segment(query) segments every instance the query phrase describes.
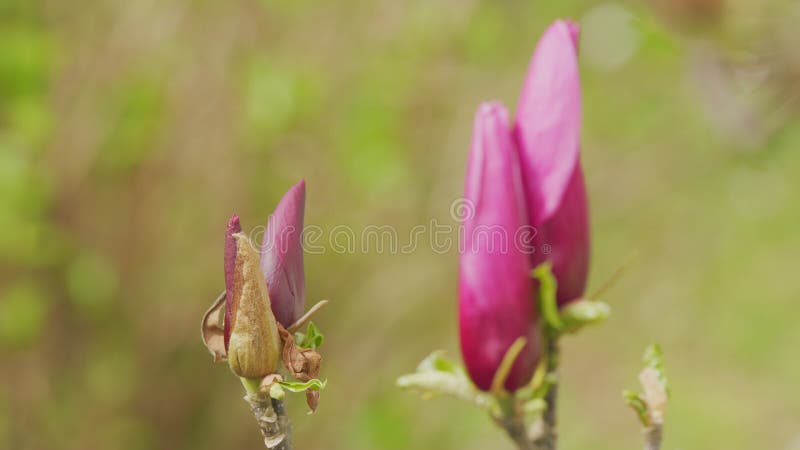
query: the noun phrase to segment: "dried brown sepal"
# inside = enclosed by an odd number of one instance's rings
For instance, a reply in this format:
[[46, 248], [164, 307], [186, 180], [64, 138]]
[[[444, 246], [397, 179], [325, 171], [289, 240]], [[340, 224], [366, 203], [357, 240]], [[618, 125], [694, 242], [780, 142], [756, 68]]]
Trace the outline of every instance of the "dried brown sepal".
[[320, 392], [315, 390], [307, 389], [305, 395], [306, 393], [306, 398], [308, 406], [311, 410], [311, 413], [315, 412], [319, 404]]
[[[297, 379], [302, 382], [306, 382], [312, 379], [319, 378], [319, 374], [322, 361], [322, 356], [316, 351], [312, 349], [303, 349], [295, 344], [292, 334], [287, 331], [284, 327], [278, 324], [279, 332], [284, 343], [283, 356], [283, 363], [288, 372]], [[307, 403], [312, 412], [316, 410], [319, 402], [320, 391], [308, 389], [306, 392], [306, 397]]]
[[226, 293], [223, 291], [214, 302], [204, 315], [201, 324], [201, 335], [204, 343], [216, 362], [227, 361], [227, 352], [224, 345], [224, 310], [226, 297]]

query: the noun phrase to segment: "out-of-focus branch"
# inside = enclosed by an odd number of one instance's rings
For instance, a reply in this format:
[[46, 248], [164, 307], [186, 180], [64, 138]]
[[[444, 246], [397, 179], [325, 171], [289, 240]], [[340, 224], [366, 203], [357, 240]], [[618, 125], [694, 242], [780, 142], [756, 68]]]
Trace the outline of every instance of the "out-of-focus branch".
[[644, 360], [646, 367], [639, 373], [639, 380], [644, 392], [640, 394], [629, 391], [623, 391], [623, 397], [626, 402], [636, 413], [643, 427], [644, 443], [644, 450], [660, 450], [663, 432], [664, 417], [669, 396], [667, 381], [664, 371], [663, 357], [660, 347], [652, 344], [645, 352]]
[[546, 365], [545, 377], [550, 385], [544, 398], [546, 404], [546, 408], [543, 413], [540, 421], [536, 424], [538, 428], [533, 441], [535, 450], [555, 450], [557, 447], [557, 405], [558, 383], [558, 366], [559, 354], [558, 335], [548, 335], [543, 332], [545, 341], [543, 347], [545, 351]]
[[501, 412], [500, 416], [495, 416], [494, 419], [498, 426], [504, 429], [507, 434], [515, 443], [520, 450], [537, 450], [530, 438], [524, 420], [524, 416], [518, 406], [516, 401], [512, 398], [508, 398], [500, 402]]
[[660, 450], [662, 437], [663, 424], [659, 423], [658, 424], [654, 424], [644, 429], [644, 439], [645, 441], [644, 450]]

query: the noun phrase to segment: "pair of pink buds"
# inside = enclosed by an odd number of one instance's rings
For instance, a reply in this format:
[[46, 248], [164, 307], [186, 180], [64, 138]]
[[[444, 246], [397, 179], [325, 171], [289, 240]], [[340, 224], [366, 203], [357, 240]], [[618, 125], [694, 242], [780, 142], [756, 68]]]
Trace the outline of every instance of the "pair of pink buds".
[[[459, 318], [462, 355], [470, 377], [480, 389], [488, 390], [504, 354], [517, 338], [525, 337], [527, 343], [506, 380], [506, 388], [512, 391], [526, 384], [534, 373], [539, 357], [539, 335], [536, 302], [536, 283], [531, 276], [531, 269], [548, 260], [558, 284], [557, 296], [560, 306], [583, 295], [588, 272], [589, 250], [589, 227], [586, 192], [579, 157], [581, 118], [581, 92], [577, 59], [578, 25], [565, 21], [556, 21], [545, 31], [533, 55], [524, 83], [513, 122], [502, 103], [481, 104], [476, 115], [465, 183], [465, 199], [473, 204], [474, 214], [464, 220], [459, 270]], [[526, 230], [530, 242], [519, 242], [520, 230]]]

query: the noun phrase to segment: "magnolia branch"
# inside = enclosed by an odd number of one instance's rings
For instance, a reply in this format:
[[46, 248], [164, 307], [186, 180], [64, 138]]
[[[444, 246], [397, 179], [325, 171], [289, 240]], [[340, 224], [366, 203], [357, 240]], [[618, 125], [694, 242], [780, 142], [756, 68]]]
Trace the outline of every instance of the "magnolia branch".
[[646, 416], [646, 424], [644, 428], [645, 446], [645, 450], [659, 450], [661, 446], [663, 428], [664, 416], [668, 399], [668, 395], [665, 384], [665, 379], [660, 371], [662, 368], [659, 362], [655, 367], [646, 367], [639, 375], [640, 382], [643, 388], [643, 400], [647, 407]]
[[644, 450], [660, 450], [662, 437], [663, 427], [662, 423], [657, 423], [650, 426], [644, 429], [644, 433], [645, 441]]
[[543, 333], [545, 341], [543, 347], [544, 347], [546, 362], [546, 370], [545, 374], [546, 380], [550, 384], [544, 399], [546, 406], [541, 419], [538, 423], [539, 428], [533, 441], [534, 448], [537, 450], [555, 450], [557, 447], [557, 404], [558, 382], [558, 363], [559, 355], [558, 336], [554, 335], [548, 336], [548, 333]]
[[274, 399], [270, 397], [268, 393], [258, 390], [254, 392], [248, 392], [244, 399], [250, 406], [262, 434], [266, 448], [272, 450], [291, 450], [291, 425], [282, 400]]
[[529, 437], [526, 426], [524, 422], [523, 415], [519, 409], [517, 404], [512, 399], [508, 399], [507, 404], [503, 405], [503, 414], [499, 417], [495, 417], [495, 422], [502, 428], [515, 443], [520, 450], [537, 450]]
[[663, 357], [660, 348], [656, 345], [651, 345], [646, 351], [643, 359], [646, 366], [639, 374], [639, 380], [643, 390], [641, 394], [630, 391], [623, 391], [623, 397], [628, 405], [633, 409], [643, 427], [644, 445], [644, 450], [660, 450], [663, 432], [664, 418], [669, 397], [669, 391], [667, 385], [667, 381], [664, 371]]

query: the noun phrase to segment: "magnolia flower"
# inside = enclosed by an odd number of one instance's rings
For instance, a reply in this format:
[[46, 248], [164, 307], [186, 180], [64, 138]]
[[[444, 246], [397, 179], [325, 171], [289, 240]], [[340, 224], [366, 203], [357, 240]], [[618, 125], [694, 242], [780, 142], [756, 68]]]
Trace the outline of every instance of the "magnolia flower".
[[[477, 113], [466, 177], [465, 198], [474, 205], [474, 214], [464, 220], [464, 239], [461, 245], [459, 279], [459, 318], [462, 355], [470, 377], [480, 389], [488, 390], [502, 358], [513, 342], [520, 337], [526, 337], [526, 345], [518, 356], [505, 384], [506, 388], [513, 391], [527, 383], [533, 375], [539, 355], [534, 282], [530, 275], [531, 269], [549, 260], [558, 285], [558, 298], [560, 305], [583, 295], [588, 268], [589, 239], [586, 193], [579, 161], [580, 91], [577, 58], [578, 27], [570, 22], [557, 21], [546, 30], [535, 51], [526, 77], [513, 127], [503, 106], [497, 103], [483, 104]], [[520, 237], [534, 235], [532, 249], [520, 243]]]

